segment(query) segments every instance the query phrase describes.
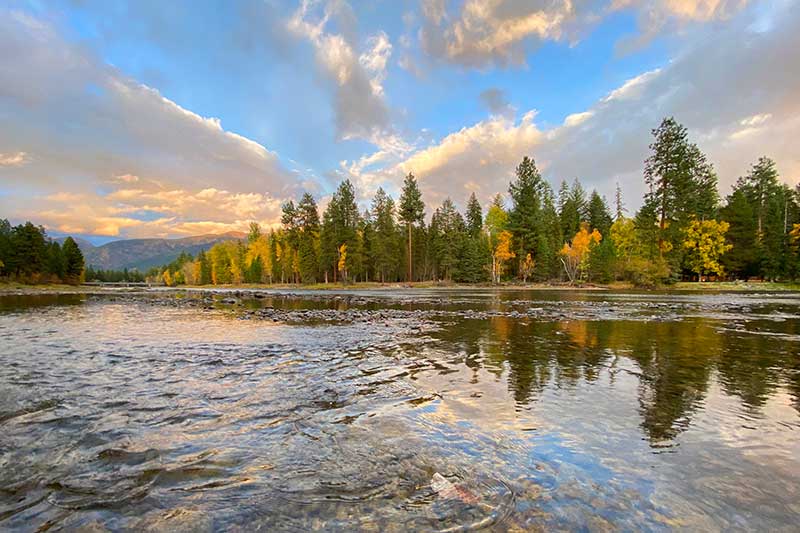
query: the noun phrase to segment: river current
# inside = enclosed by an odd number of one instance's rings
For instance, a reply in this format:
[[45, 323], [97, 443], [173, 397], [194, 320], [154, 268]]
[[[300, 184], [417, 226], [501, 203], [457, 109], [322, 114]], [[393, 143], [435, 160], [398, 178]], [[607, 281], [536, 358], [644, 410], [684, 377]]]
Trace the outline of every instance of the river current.
[[793, 293], [678, 293], [503, 291], [465, 290], [104, 292], [85, 295], [0, 295], [0, 530], [179, 531], [400, 531], [701, 530], [705, 531], [760, 530], [795, 531], [800, 520], [800, 295]]

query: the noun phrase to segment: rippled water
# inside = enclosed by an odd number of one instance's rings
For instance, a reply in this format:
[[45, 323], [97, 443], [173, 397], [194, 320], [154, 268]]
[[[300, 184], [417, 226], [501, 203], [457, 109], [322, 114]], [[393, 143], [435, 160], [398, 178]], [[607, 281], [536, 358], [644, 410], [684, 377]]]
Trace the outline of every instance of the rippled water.
[[[459, 531], [483, 528], [495, 530], [796, 530], [800, 517], [800, 302], [798, 294], [671, 294], [457, 291], [363, 291], [348, 293], [189, 293], [69, 296], [2, 296], [0, 305], [0, 529], [179, 530], [272, 530]], [[452, 491], [431, 485], [436, 472], [448, 480]]]

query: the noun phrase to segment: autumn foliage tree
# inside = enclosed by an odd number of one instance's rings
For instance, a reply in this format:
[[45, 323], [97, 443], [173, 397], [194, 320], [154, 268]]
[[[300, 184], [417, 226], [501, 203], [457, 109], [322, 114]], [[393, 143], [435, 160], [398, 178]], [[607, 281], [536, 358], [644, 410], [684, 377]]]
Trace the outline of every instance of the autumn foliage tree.
[[504, 272], [506, 263], [511, 259], [516, 257], [516, 253], [512, 250], [512, 233], [506, 230], [502, 230], [497, 237], [497, 242], [492, 254], [493, 263], [492, 267], [493, 279], [494, 284], [499, 282]]
[[[388, 192], [378, 188], [371, 206], [364, 205], [366, 196], [347, 179], [338, 184], [320, 218], [315, 199], [309, 194], [284, 204], [280, 226], [266, 234], [255, 224], [247, 241], [220, 243], [195, 258], [196, 265], [169, 264], [171, 283], [223, 284], [245, 282], [299, 283], [379, 281], [383, 283], [434, 280], [443, 282], [471, 283], [515, 277], [522, 282], [562, 279], [604, 282], [619, 280], [649, 287], [724, 271], [737, 278], [788, 279], [800, 278], [800, 253], [796, 225], [800, 224], [800, 188], [793, 189], [780, 180], [775, 162], [763, 156], [737, 184], [720, 209], [715, 170], [698, 146], [690, 141], [688, 129], [669, 117], [653, 131], [654, 137], [643, 170], [647, 191], [639, 210], [626, 217], [621, 188], [617, 185], [614, 217], [607, 201], [597, 190], [585, 190], [578, 179], [561, 185], [557, 198], [548, 180], [556, 177], [542, 175], [531, 157], [523, 157], [508, 188], [508, 210], [499, 194], [493, 198], [484, 212], [477, 189], [467, 198], [446, 198], [429, 218], [416, 178], [410, 173], [405, 177], [397, 203]], [[13, 228], [0, 222], [0, 275], [36, 278], [35, 270], [63, 271], [63, 251], [41, 239], [33, 224]], [[151, 279], [162, 283], [162, 271]]]
[[572, 283], [580, 279], [586, 268], [592, 244], [601, 242], [602, 236], [599, 231], [596, 229], [589, 233], [588, 224], [583, 224], [581, 228], [575, 235], [570, 243], [565, 243], [560, 252], [561, 260], [565, 271], [569, 279]]
[[733, 246], [726, 243], [725, 235], [730, 226], [726, 221], [719, 222], [715, 220], [699, 220], [694, 218], [689, 223], [685, 231], [683, 246], [687, 253], [687, 260], [692, 270], [698, 274], [698, 281], [702, 280], [703, 276], [709, 274], [723, 275], [723, 268], [720, 262], [720, 257]]

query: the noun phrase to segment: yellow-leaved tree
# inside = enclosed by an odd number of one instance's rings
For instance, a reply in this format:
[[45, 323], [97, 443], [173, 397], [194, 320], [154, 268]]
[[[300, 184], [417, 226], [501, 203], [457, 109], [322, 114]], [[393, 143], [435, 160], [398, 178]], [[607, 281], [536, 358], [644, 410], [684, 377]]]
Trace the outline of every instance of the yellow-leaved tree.
[[338, 249], [338, 253], [339, 257], [337, 267], [338, 270], [341, 274], [341, 278], [344, 283], [348, 282], [347, 281], [347, 267], [346, 269], [347, 261], [347, 246], [344, 242]]
[[532, 254], [528, 253], [525, 258], [525, 259], [520, 262], [520, 273], [523, 279], [523, 283], [527, 282], [528, 277], [532, 275], [535, 266], [535, 262], [532, 256]]
[[793, 229], [789, 233], [790, 241], [790, 245], [795, 253], [797, 253], [800, 246], [800, 224], [798, 223], [793, 224]]
[[602, 236], [596, 228], [590, 233], [588, 229], [588, 225], [584, 223], [573, 238], [571, 243], [565, 243], [560, 252], [562, 264], [571, 283], [581, 279], [588, 265], [588, 261], [592, 244], [597, 244], [602, 240]]
[[683, 246], [687, 253], [687, 258], [690, 268], [698, 274], [698, 281], [702, 280], [704, 274], [716, 274], [721, 275], [725, 272], [719, 261], [722, 255], [733, 247], [726, 243], [725, 235], [729, 228], [729, 223], [724, 221], [719, 222], [713, 219], [705, 220], [700, 220], [693, 218], [685, 230]]
[[506, 262], [510, 259], [515, 257], [516, 255], [511, 249], [511, 244], [512, 236], [511, 232], [504, 230], [497, 235], [497, 243], [493, 251], [492, 257], [494, 262], [493, 269], [495, 283], [499, 282], [504, 270]]

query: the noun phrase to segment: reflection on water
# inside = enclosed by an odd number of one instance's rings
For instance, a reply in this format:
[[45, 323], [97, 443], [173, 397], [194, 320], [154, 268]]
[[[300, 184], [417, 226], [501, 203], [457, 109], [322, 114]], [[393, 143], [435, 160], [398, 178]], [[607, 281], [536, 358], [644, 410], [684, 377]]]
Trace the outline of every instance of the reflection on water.
[[[27, 530], [58, 528], [162, 530], [460, 530], [614, 529], [793, 530], [800, 519], [800, 299], [796, 296], [499, 292], [470, 290], [306, 294], [303, 298], [280, 293], [220, 302], [230, 294], [180, 293], [179, 297], [0, 297], [0, 528]], [[431, 486], [436, 473], [444, 477], [453, 490]]]

